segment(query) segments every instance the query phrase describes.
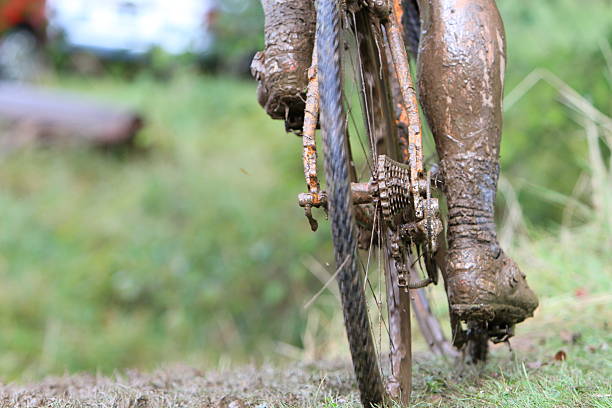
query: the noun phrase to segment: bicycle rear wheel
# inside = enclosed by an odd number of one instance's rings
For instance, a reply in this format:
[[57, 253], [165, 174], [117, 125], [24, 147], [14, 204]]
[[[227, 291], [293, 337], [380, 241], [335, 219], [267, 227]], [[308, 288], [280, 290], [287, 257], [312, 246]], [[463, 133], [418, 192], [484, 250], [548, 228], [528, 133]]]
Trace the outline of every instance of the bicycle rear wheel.
[[[411, 387], [410, 304], [408, 291], [395, 285], [397, 279], [384, 226], [379, 216], [380, 209], [375, 203], [368, 206], [355, 206], [352, 200], [351, 183], [367, 181], [375, 175], [378, 156], [383, 155], [398, 160], [397, 132], [391, 98], [387, 64], [381, 27], [366, 9], [353, 12], [340, 10], [338, 0], [317, 0], [317, 42], [321, 121], [324, 143], [327, 200], [344, 318], [355, 374], [364, 407], [382, 403], [386, 395], [383, 372], [388, 366], [397, 394], [404, 403], [408, 401]], [[387, 352], [396, 356], [395, 364], [381, 364], [380, 357]]]

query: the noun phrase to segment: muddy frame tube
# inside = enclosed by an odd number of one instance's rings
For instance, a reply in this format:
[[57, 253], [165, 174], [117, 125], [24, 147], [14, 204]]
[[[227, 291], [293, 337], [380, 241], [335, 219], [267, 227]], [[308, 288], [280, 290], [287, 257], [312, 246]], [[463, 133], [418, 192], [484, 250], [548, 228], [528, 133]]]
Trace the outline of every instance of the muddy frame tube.
[[[384, 26], [386, 31], [389, 45], [388, 52], [393, 62], [390, 74], [393, 84], [393, 96], [396, 109], [396, 122], [398, 127], [402, 161], [410, 166], [411, 172], [411, 185], [416, 204], [418, 197], [419, 180], [424, 176], [422, 130], [422, 124], [420, 118], [416, 92], [410, 69], [410, 61], [407, 53], [403, 35], [405, 31], [402, 23], [404, 10], [400, 0], [392, 0], [392, 13]], [[430, 349], [435, 354], [452, 358], [457, 357], [459, 353], [444, 336], [439, 320], [433, 315], [424, 288], [410, 290], [410, 298], [420, 330]], [[417, 275], [414, 266], [411, 271], [411, 275]], [[441, 247], [440, 254], [444, 254], [445, 250]]]
[[312, 214], [312, 207], [326, 206], [326, 197], [320, 193], [320, 184], [317, 173], [317, 159], [316, 130], [319, 122], [320, 104], [319, 85], [317, 69], [318, 56], [315, 37], [315, 45], [313, 50], [311, 66], [308, 73], [309, 79], [304, 117], [304, 121], [302, 133], [303, 156], [304, 175], [308, 192], [299, 196], [300, 206], [304, 207], [305, 215], [313, 232], [318, 229], [318, 223], [314, 218]]
[[403, 35], [403, 31], [401, 22], [402, 8], [400, 0], [393, 0], [392, 12], [388, 19], [383, 24], [385, 28], [390, 52], [393, 62], [393, 66], [395, 70], [395, 77], [398, 82], [401, 97], [402, 115], [408, 130], [408, 147], [411, 184], [411, 188], [415, 204], [419, 201], [420, 197], [418, 180], [424, 176], [422, 140], [422, 126], [419, 114], [417, 98], [416, 92], [410, 69], [410, 66]]

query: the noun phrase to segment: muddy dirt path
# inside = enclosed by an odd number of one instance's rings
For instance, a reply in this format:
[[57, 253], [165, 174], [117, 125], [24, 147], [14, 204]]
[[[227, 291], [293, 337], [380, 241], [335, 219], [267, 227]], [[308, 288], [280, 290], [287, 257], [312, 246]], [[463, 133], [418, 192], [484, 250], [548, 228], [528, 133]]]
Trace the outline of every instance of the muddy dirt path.
[[266, 366], [258, 368], [248, 367], [221, 373], [207, 373], [185, 366], [177, 366], [146, 374], [131, 372], [109, 376], [83, 375], [49, 378], [37, 384], [0, 385], [0, 407], [37, 408], [79, 408], [83, 407], [110, 408], [209, 408], [242, 408], [246, 407], [269, 408], [280, 406], [321, 406], [327, 397], [354, 400], [357, 396], [353, 391], [353, 381], [348, 366], [340, 362], [315, 365], [298, 364], [281, 370]]

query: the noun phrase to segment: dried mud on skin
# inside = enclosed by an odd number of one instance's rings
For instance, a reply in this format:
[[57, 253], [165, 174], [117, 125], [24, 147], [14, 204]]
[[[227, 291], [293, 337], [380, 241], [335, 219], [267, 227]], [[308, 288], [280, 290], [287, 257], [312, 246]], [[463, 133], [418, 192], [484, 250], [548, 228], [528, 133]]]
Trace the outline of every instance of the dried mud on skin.
[[311, 62], [314, 44], [315, 22], [314, 2], [307, 1], [303, 2], [291, 0], [261, 0], [265, 17], [265, 50], [256, 54], [251, 67], [252, 73], [258, 82], [257, 98], [260, 104], [273, 119], [284, 119], [288, 128], [298, 130], [302, 127], [306, 95], [305, 91], [308, 84], [308, 72]]
[[353, 381], [348, 365], [340, 363], [327, 363], [316, 365], [297, 364], [281, 370], [267, 366], [258, 368], [250, 367], [218, 373], [206, 373], [190, 367], [177, 366], [147, 374], [132, 371], [108, 377], [88, 374], [50, 378], [34, 384], [14, 384], [0, 385], [0, 408], [90, 408], [172, 408], [176, 407], [219, 408], [240, 408], [247, 407], [272, 408], [280, 405], [293, 407], [317, 405], [330, 396], [345, 396], [355, 398]]

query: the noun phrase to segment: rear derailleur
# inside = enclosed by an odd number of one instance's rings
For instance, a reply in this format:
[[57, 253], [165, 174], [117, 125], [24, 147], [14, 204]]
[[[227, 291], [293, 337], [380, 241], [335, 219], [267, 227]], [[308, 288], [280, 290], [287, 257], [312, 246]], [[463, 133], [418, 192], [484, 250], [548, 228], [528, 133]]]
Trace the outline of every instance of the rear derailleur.
[[[437, 268], [434, 261], [434, 255], [438, 248], [438, 240], [443, 228], [440, 220], [438, 199], [432, 196], [432, 185], [436, 188], [435, 178], [432, 178], [430, 172], [426, 175], [421, 174], [418, 179], [411, 183], [409, 166], [395, 161], [384, 155], [379, 155], [373, 175], [367, 183], [351, 183], [352, 199], [360, 229], [360, 235], [370, 238], [372, 233], [386, 231], [385, 239], [398, 273], [398, 286], [414, 289], [438, 282]], [[312, 192], [300, 194], [298, 198], [299, 204], [304, 210], [312, 229], [316, 230], [318, 224], [312, 215], [312, 207], [327, 209], [327, 193], [316, 191]], [[410, 272], [413, 268], [413, 261], [409, 251], [412, 246], [416, 247], [418, 255], [423, 255], [427, 277], [419, 280], [410, 280]], [[372, 239], [360, 239], [360, 248], [367, 250], [369, 246], [378, 244]], [[375, 220], [380, 216], [380, 222]]]

